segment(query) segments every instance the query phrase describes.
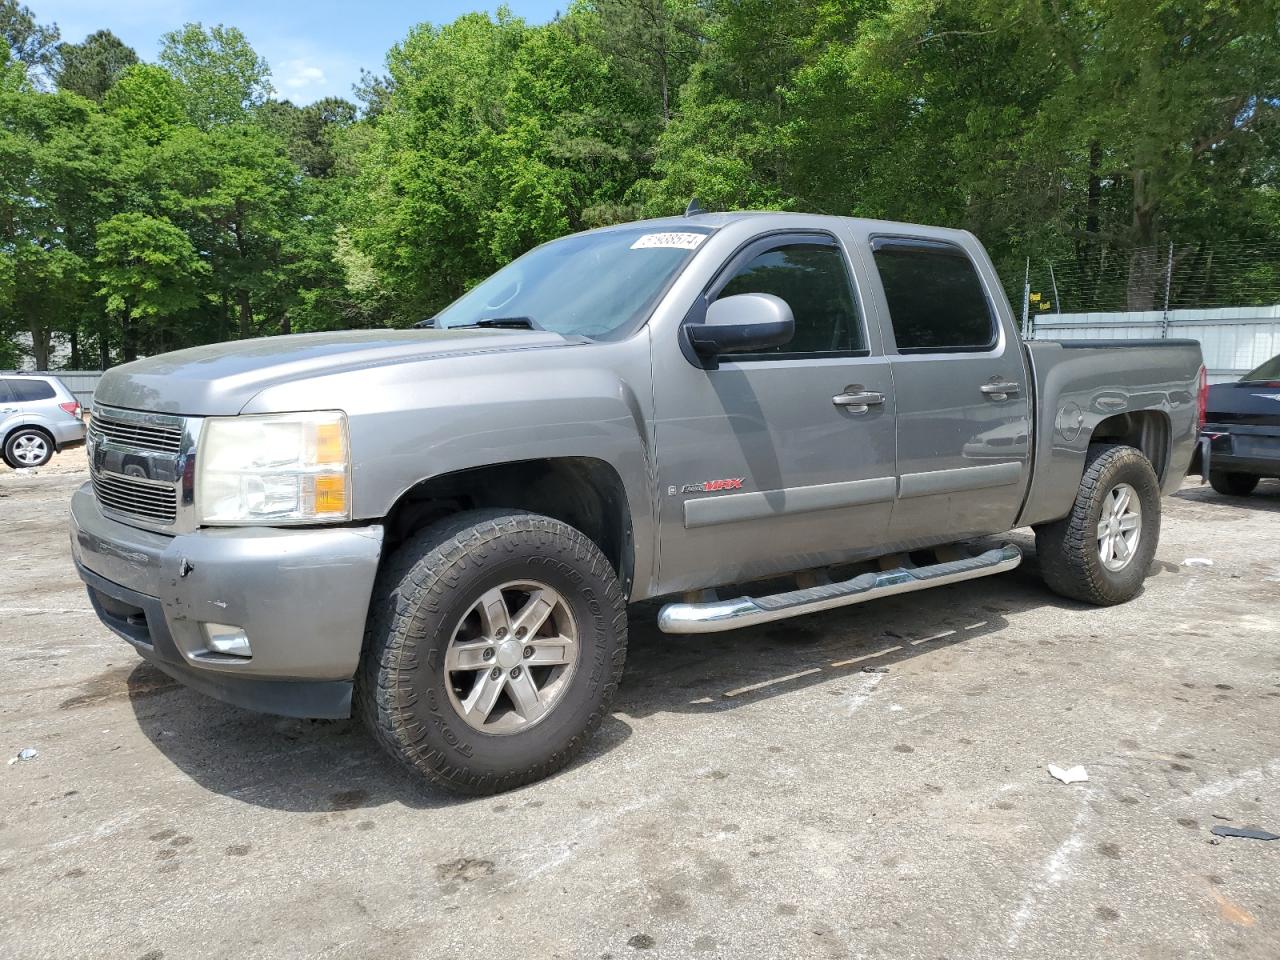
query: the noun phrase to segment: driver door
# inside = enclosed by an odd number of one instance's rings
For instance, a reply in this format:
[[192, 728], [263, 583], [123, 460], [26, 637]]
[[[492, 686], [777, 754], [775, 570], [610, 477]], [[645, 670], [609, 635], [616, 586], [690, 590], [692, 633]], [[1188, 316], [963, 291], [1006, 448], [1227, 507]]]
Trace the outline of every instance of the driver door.
[[717, 370], [703, 369], [690, 354], [655, 372], [655, 403], [660, 499], [661, 552], [659, 578], [665, 591], [734, 582], [834, 563], [857, 554], [874, 554], [886, 539], [896, 487], [895, 402], [891, 368], [883, 353], [878, 329], [866, 320], [845, 246], [827, 233], [782, 233], [758, 239], [736, 254], [713, 280], [689, 316], [695, 321], [716, 298], [751, 292], [779, 295], [792, 309], [797, 330], [791, 343], [760, 354], [721, 356]]

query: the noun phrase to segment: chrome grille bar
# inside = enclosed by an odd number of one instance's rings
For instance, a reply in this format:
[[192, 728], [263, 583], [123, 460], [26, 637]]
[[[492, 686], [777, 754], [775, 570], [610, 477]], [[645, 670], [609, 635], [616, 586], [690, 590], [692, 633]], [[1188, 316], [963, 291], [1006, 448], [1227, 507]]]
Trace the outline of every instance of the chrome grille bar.
[[144, 449], [176, 454], [180, 451], [182, 440], [182, 431], [180, 427], [173, 427], [143, 423], [132, 423], [112, 418], [103, 414], [93, 414], [90, 421], [90, 429], [96, 431], [102, 438], [140, 449]]
[[95, 471], [90, 474], [95, 494], [101, 504], [108, 508], [135, 515], [163, 524], [170, 524], [176, 519], [177, 507], [177, 491], [170, 485], [154, 483], [140, 478]]

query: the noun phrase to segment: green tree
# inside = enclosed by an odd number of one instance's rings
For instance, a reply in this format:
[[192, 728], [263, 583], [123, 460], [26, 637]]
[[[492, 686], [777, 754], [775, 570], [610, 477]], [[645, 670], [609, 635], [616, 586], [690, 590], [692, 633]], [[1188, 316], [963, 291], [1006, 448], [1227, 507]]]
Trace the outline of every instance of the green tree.
[[[283, 244], [289, 231], [304, 224], [298, 170], [287, 158], [282, 142], [257, 124], [243, 123], [203, 131], [189, 127], [177, 130], [155, 153], [156, 190], [160, 198], [159, 209], [187, 232], [211, 265], [213, 292], [235, 316], [234, 333], [243, 339], [264, 332], [290, 332], [284, 314], [278, 310], [272, 315], [255, 315], [255, 307], [281, 303], [276, 291], [283, 278]], [[220, 335], [227, 339], [233, 334], [231, 313], [227, 311]]]
[[181, 28], [164, 35], [158, 61], [183, 85], [188, 113], [192, 121], [203, 129], [243, 120], [247, 113], [264, 104], [272, 93], [267, 62], [255, 52], [239, 28], [216, 25], [206, 30], [200, 23], [188, 23]]
[[117, 190], [118, 145], [92, 103], [70, 93], [40, 93], [21, 71], [10, 67], [0, 72], [0, 254], [8, 260], [6, 271], [14, 278], [7, 303], [0, 304], [6, 328], [25, 330], [30, 338], [32, 355], [38, 367], [48, 367], [55, 336], [66, 335], [75, 347], [84, 300], [82, 263], [91, 257], [94, 225], [120, 197]]
[[656, 118], [632, 84], [619, 82], [605, 55], [583, 39], [585, 10], [543, 27], [531, 27], [503, 10], [494, 18], [474, 13], [443, 27], [420, 26], [389, 54], [390, 92], [363, 160], [359, 191], [371, 201], [357, 213], [356, 243], [384, 276], [406, 319], [427, 315], [530, 246], [618, 216], [656, 132]]
[[181, 343], [181, 335], [174, 336], [175, 318], [197, 304], [201, 295], [201, 281], [209, 272], [209, 266], [201, 260], [186, 233], [166, 220], [137, 213], [120, 213], [98, 226], [95, 279], [106, 310], [120, 321], [122, 352], [125, 362], [137, 359], [140, 341], [144, 333], [138, 329], [139, 322], [152, 321], [153, 327], [144, 334], [161, 351]]
[[105, 111], [120, 127], [125, 135], [147, 145], [155, 145], [166, 139], [177, 128], [190, 125], [181, 85], [163, 68], [146, 64], [139, 64], [126, 69], [104, 97], [103, 104]]
[[0, 0], [0, 36], [7, 47], [10, 61], [22, 64], [35, 83], [42, 84], [56, 67], [58, 60], [58, 44], [60, 33], [56, 24], [38, 24], [31, 9], [13, 0]]
[[578, 21], [590, 26], [588, 36], [618, 69], [619, 74], [642, 88], [655, 105], [655, 111], [664, 123], [671, 119], [676, 94], [685, 82], [704, 42], [705, 12], [700, 5], [689, 0], [594, 0], [590, 7], [596, 14], [594, 18], [576, 17]]
[[287, 101], [270, 101], [259, 110], [259, 121], [284, 141], [290, 159], [308, 176], [322, 178], [332, 176], [337, 159], [334, 140], [338, 132], [356, 123], [358, 111], [354, 104], [339, 97], [327, 97], [300, 108]]
[[76, 93], [95, 101], [101, 101], [107, 92], [125, 70], [139, 62], [136, 52], [108, 30], [100, 30], [91, 34], [79, 44], [63, 43], [57, 47], [59, 64], [53, 71], [53, 77], [59, 89]]

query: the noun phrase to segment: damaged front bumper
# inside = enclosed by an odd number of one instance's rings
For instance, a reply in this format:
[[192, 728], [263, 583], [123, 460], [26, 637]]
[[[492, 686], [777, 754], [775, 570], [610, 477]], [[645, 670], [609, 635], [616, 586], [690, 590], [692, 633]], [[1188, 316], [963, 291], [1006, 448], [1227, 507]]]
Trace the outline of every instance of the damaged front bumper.
[[[135, 528], [102, 515], [88, 483], [74, 494], [71, 507], [71, 541], [74, 560], [99, 619], [154, 665], [194, 689], [241, 707], [288, 716], [335, 718], [349, 716], [353, 678], [359, 658], [369, 602], [381, 553], [383, 530], [381, 526], [304, 529], [254, 528], [207, 530], [172, 537]], [[213, 649], [208, 624], [240, 628], [250, 645], [250, 656], [232, 656]]]

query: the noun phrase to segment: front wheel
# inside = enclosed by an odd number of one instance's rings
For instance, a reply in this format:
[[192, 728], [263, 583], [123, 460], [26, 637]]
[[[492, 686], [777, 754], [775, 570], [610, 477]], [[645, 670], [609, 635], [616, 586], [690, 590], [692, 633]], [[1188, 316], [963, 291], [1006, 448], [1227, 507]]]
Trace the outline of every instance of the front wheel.
[[1223, 472], [1211, 471], [1209, 479], [1212, 488], [1219, 493], [1228, 496], [1242, 497], [1249, 496], [1259, 484], [1260, 478], [1252, 475], [1234, 472]]
[[1132, 599], [1141, 589], [1158, 545], [1160, 525], [1160, 486], [1149, 461], [1139, 450], [1125, 445], [1092, 446], [1072, 510], [1064, 519], [1035, 528], [1037, 552], [1043, 577], [1051, 589], [1064, 596], [1098, 605], [1113, 605]]
[[603, 720], [624, 667], [627, 624], [624, 597], [614, 571], [597, 546], [580, 532], [554, 519], [529, 513], [473, 510], [436, 523], [402, 545], [381, 574], [371, 609], [357, 691], [361, 712], [376, 737], [407, 767], [455, 791], [474, 794], [496, 793], [540, 779], [569, 764]]

